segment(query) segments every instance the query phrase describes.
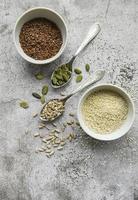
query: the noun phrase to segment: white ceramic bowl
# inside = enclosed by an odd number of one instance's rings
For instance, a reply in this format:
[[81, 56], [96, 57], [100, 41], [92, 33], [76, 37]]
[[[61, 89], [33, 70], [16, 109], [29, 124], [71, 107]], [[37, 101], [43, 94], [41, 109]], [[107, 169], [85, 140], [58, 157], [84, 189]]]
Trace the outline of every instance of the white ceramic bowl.
[[[130, 96], [121, 88], [117, 86], [110, 84], [102, 84], [100, 85], [99, 85], [92, 87], [85, 92], [82, 96], [79, 102], [78, 106], [78, 110], [77, 115], [78, 113], [78, 118], [80, 125], [85, 132], [90, 136], [96, 139], [104, 141], [109, 141], [117, 139], [121, 137], [127, 133], [131, 127], [133, 123], [135, 116], [135, 111], [134, 104]], [[118, 93], [123, 97], [124, 97], [128, 104], [128, 114], [126, 119], [120, 127], [116, 130], [111, 133], [107, 134], [100, 134], [96, 133], [96, 131], [89, 128], [85, 123], [85, 121], [83, 117], [82, 111], [82, 107], [83, 103], [88, 96], [92, 93], [99, 90], [103, 90], [101, 89], [110, 89], [108, 90], [114, 91]]]
[[[67, 40], [67, 27], [63, 18], [56, 12], [51, 9], [43, 7], [38, 7], [30, 9], [24, 13], [17, 19], [14, 30], [13, 34], [14, 38], [14, 42], [17, 49], [17, 50], [22, 57], [29, 62], [35, 64], [46, 64], [50, 63], [58, 58], [63, 52], [66, 46]], [[62, 35], [63, 43], [58, 53], [54, 56], [48, 59], [44, 60], [36, 60], [32, 58], [25, 54], [22, 48], [21, 47], [19, 40], [19, 35], [22, 27], [24, 23], [35, 18], [40, 18], [40, 17], [49, 19], [50, 20], [56, 24], [60, 30]]]

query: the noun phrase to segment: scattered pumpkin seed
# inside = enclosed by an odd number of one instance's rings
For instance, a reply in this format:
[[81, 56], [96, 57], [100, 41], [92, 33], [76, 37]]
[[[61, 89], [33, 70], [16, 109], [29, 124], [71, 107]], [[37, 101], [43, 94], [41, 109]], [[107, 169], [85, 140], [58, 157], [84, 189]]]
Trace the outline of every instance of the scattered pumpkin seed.
[[85, 65], [85, 69], [88, 73], [90, 70], [90, 65], [88, 64]]
[[35, 74], [35, 77], [37, 80], [41, 80], [45, 78], [43, 77], [45, 77], [43, 72], [39, 72]]
[[45, 95], [48, 93], [48, 85], [44, 85], [42, 88], [42, 94]]
[[45, 102], [45, 97], [46, 96], [42, 95], [40, 100], [43, 105]]
[[81, 82], [83, 77], [81, 74], [76, 77], [76, 82]]
[[21, 108], [27, 109], [29, 106], [27, 102], [25, 101], [21, 101], [20, 103], [20, 107], [23, 107]]
[[78, 122], [75, 123], [77, 124], [75, 125], [80, 126], [80, 123]]
[[38, 99], [41, 99], [41, 97], [38, 93], [34, 92], [33, 91], [32, 96]]
[[82, 72], [79, 68], [75, 68], [74, 71], [76, 74], [81, 74]]

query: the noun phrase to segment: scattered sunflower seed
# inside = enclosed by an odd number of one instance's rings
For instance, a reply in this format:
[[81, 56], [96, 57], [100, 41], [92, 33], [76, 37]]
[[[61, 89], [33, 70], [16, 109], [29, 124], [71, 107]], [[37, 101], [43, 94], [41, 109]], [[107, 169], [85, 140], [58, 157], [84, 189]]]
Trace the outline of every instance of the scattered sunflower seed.
[[42, 142], [47, 143], [47, 140], [46, 139], [42, 139]]
[[44, 85], [42, 88], [42, 94], [45, 95], [48, 93], [48, 85]]
[[27, 109], [29, 106], [27, 102], [25, 101], [21, 101], [20, 103], [20, 107], [23, 107], [21, 108]]
[[51, 153], [53, 151], [50, 149], [46, 149], [46, 153]]
[[54, 150], [50, 152], [49, 155], [51, 156], [56, 152]]
[[35, 113], [31, 116], [33, 116], [34, 119], [38, 114], [39, 113]]
[[58, 147], [60, 145], [58, 144], [53, 144], [53, 147]]
[[54, 123], [50, 123], [55, 127], [56, 127], [58, 126]]
[[40, 148], [37, 150], [40, 152], [44, 152], [44, 149]]
[[61, 92], [60, 95], [63, 96], [67, 96], [65, 94]]
[[63, 146], [67, 143], [65, 142], [61, 142], [60, 145]]
[[83, 77], [81, 74], [76, 77], [76, 82], [81, 82]]
[[53, 136], [50, 136], [45, 139], [48, 141], [50, 140], [53, 139]]
[[37, 80], [41, 80], [45, 78], [43, 77], [45, 77], [43, 72], [39, 72], [35, 74], [35, 77]]
[[75, 68], [74, 71], [76, 74], [81, 74], [82, 72], [79, 68]]
[[45, 97], [46, 96], [42, 95], [40, 100], [43, 105], [45, 102]]
[[46, 148], [51, 149], [51, 145], [50, 144], [46, 146], [48, 147]]
[[63, 150], [63, 147], [60, 146], [56, 149], [59, 150]]
[[69, 113], [69, 115], [73, 117], [74, 115], [74, 113]]
[[41, 97], [38, 93], [34, 92], [33, 91], [32, 96], [38, 99], [41, 99]]
[[85, 69], [88, 73], [90, 70], [90, 65], [88, 64], [85, 65]]
[[45, 128], [45, 124], [41, 124], [37, 127], [40, 129], [41, 129]]
[[36, 137], [40, 136], [40, 133], [36, 133], [35, 132], [34, 137]]

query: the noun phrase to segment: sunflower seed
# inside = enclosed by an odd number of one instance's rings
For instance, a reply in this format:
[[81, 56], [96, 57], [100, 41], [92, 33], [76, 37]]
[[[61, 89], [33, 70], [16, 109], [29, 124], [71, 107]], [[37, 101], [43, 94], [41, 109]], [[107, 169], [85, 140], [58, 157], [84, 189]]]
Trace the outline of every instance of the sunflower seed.
[[51, 153], [52, 151], [52, 149], [46, 149], [46, 153]]
[[53, 147], [58, 147], [60, 145], [58, 144], [53, 144]]
[[47, 143], [46, 139], [42, 139], [42, 142]]
[[50, 152], [49, 155], [51, 156], [56, 152], [54, 150]]
[[58, 126], [54, 123], [51, 124], [55, 127], [56, 127]]
[[55, 144], [60, 144], [60, 140], [55, 140]]
[[47, 145], [47, 148], [50, 149], [51, 149], [51, 145]]
[[50, 136], [45, 139], [48, 141], [50, 140], [53, 139], [53, 136]]
[[56, 149], [59, 150], [63, 150], [63, 147], [60, 146]]
[[31, 116], [33, 116], [34, 119], [38, 114], [39, 113], [35, 113]]
[[61, 142], [60, 145], [63, 146], [67, 143], [65, 142]]
[[37, 150], [40, 152], [44, 152], [44, 149], [40, 148]]
[[36, 137], [40, 136], [40, 133], [36, 133], [35, 132], [34, 137]]
[[61, 92], [60, 95], [63, 96], [67, 96], [65, 94]]
[[73, 117], [74, 115], [74, 113], [69, 113], [69, 115]]

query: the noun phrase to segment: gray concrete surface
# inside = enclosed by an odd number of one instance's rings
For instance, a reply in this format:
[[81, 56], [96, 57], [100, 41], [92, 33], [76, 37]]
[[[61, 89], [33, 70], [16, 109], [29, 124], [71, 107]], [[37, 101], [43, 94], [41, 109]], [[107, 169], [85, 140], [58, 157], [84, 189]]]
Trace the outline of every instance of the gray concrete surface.
[[[136, 34], [138, 1], [134, 0], [33, 0], [1, 0], [0, 3], [0, 108], [0, 200], [134, 200], [138, 200], [138, 112], [136, 108], [136, 120], [133, 126], [127, 135], [117, 141], [111, 142], [99, 142], [94, 140], [89, 137], [81, 130], [76, 127], [74, 131], [77, 135], [77, 139], [71, 143], [66, 145], [64, 150], [55, 154], [50, 160], [43, 154], [36, 154], [35, 150], [40, 144], [40, 139], [33, 139], [33, 135], [38, 129], [38, 118], [32, 119], [32, 113], [38, 112], [41, 106], [40, 103], [31, 96], [32, 91], [39, 91], [44, 83], [49, 83], [49, 77], [56, 64], [66, 61], [75, 51], [84, 37], [90, 25], [97, 21], [101, 22], [102, 31], [96, 39], [75, 61], [74, 66], [80, 66], [85, 74], [84, 66], [87, 62], [91, 64], [91, 74], [97, 69], [104, 68], [107, 73], [105, 79], [100, 82], [114, 83], [120, 85], [129, 91], [132, 96], [136, 100], [138, 96], [138, 81], [137, 52], [138, 50]], [[15, 22], [18, 16], [28, 9], [37, 6], [44, 6], [52, 8], [59, 12], [65, 19], [67, 23], [69, 31], [68, 45], [63, 55], [53, 64], [41, 67], [31, 65], [26, 62], [18, 55], [13, 42], [12, 33]], [[73, 110], [76, 114], [77, 103], [81, 94], [77, 94], [68, 103], [65, 115], [60, 119], [60, 123], [69, 119], [68, 113]], [[34, 74], [42, 70], [47, 75], [44, 81], [38, 81], [34, 78]], [[30, 106], [28, 110], [24, 110], [19, 107], [19, 99], [26, 99]], [[74, 88], [78, 86], [73, 79], [70, 85], [65, 88], [64, 92], [68, 93]], [[59, 91], [55, 91], [50, 87], [47, 99], [57, 96], [59, 96]], [[47, 134], [47, 130], [42, 130], [43, 134]], [[86, 73], [83, 78], [86, 79], [88, 75]], [[138, 103], [134, 101], [137, 109]], [[67, 130], [65, 134], [72, 130]], [[26, 129], [30, 132], [25, 133]]]

